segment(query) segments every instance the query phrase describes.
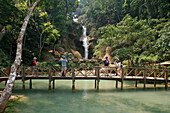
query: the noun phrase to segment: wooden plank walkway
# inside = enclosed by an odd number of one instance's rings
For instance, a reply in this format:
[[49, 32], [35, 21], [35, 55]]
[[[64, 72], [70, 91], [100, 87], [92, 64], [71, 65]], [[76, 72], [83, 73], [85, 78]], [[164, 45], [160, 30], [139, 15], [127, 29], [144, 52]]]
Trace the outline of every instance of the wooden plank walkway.
[[[50, 80], [49, 81], [49, 91], [51, 91], [51, 83], [53, 87], [54, 90], [55, 86], [55, 80], [72, 80], [72, 87], [73, 93], [75, 90], [75, 80], [95, 80], [95, 89], [96, 87], [98, 91], [99, 89], [99, 84], [100, 80], [115, 80], [116, 82], [116, 89], [118, 86], [118, 81], [121, 82], [121, 90], [123, 90], [123, 81], [135, 81], [135, 87], [137, 87], [137, 81], [143, 82], [144, 86], [144, 90], [146, 87], [147, 81], [152, 81], [155, 89], [156, 87], [156, 83], [159, 82], [164, 83], [165, 85], [165, 89], [168, 90], [168, 82], [170, 82], [169, 71], [169, 69], [159, 70], [161, 69], [150, 69], [131, 67], [127, 68], [123, 68], [119, 69], [115, 67], [109, 67], [109, 76], [105, 76], [105, 67], [101, 67], [97, 66], [98, 67], [91, 67], [93, 68], [85, 67], [78, 67], [80, 68], [71, 67], [71, 68], [67, 70], [66, 76], [60, 76], [61, 74], [60, 70], [61, 71], [59, 67], [45, 67], [43, 68], [37, 67], [37, 71], [34, 76], [30, 75], [29, 76], [30, 68], [31, 67], [23, 67], [22, 73], [22, 77], [16, 77], [16, 80], [22, 80], [23, 84], [23, 92], [25, 89], [25, 80], [29, 80], [30, 82], [30, 89], [32, 89], [32, 80], [37, 79], [37, 80], [42, 79]], [[2, 76], [4, 77], [0, 77], [0, 81], [6, 81], [8, 80], [8, 76]], [[118, 75], [118, 72], [122, 72], [120, 73]]]
[[[47, 79], [48, 81], [49, 77], [50, 76], [34, 76], [28, 75], [24, 77], [26, 80], [29, 79]], [[121, 80], [121, 77], [119, 76], [111, 76], [107, 77], [101, 76], [100, 79], [103, 80]], [[96, 76], [77, 76], [74, 78], [78, 80], [79, 79], [87, 80], [91, 79], [92, 80], [96, 79]], [[125, 79], [123, 80], [133, 80], [131, 81], [139, 80], [143, 80], [144, 78], [142, 77], [128, 76], [123, 78]], [[63, 76], [52, 76], [52, 79], [56, 79], [54, 80], [61, 79], [70, 80], [73, 78], [70, 76], [65, 76], [67, 77]], [[150, 77], [146, 77], [146, 80], [153, 81], [165, 81], [165, 78], [158, 78]], [[0, 81], [4, 81], [8, 80], [8, 77], [0, 77]], [[16, 77], [16, 80], [20, 80], [23, 78], [21, 77]], [[169, 77], [168, 82], [170, 82], [170, 78]]]

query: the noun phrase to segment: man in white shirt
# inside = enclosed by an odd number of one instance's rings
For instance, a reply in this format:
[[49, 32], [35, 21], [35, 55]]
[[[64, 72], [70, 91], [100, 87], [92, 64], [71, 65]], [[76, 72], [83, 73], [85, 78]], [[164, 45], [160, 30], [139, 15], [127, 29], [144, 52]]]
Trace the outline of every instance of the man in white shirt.
[[61, 58], [62, 64], [62, 70], [61, 68], [62, 72], [61, 70], [62, 76], [64, 76], [66, 75], [66, 71], [67, 67], [66, 64], [67, 60], [65, 56], [63, 56], [62, 60]]

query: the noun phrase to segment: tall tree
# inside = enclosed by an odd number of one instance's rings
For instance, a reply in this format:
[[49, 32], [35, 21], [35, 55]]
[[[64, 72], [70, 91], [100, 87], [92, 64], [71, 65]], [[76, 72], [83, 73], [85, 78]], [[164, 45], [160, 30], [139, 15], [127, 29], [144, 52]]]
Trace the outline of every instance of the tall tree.
[[12, 66], [11, 67], [10, 75], [5, 88], [0, 98], [0, 112], [4, 112], [5, 108], [9, 98], [11, 95], [13, 86], [15, 81], [16, 75], [16, 73], [17, 69], [21, 62], [22, 51], [22, 47], [23, 39], [26, 29], [27, 25], [33, 11], [38, 4], [41, 0], [36, 0], [32, 5], [31, 7], [31, 3], [30, 0], [28, 0], [29, 4], [29, 10], [26, 17], [25, 17], [20, 33], [18, 37], [17, 44], [17, 48], [15, 60]]

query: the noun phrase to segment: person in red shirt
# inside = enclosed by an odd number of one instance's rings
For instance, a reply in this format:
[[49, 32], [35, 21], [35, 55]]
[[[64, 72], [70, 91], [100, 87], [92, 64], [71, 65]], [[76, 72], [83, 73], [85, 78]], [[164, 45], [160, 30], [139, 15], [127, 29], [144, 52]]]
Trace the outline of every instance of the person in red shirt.
[[38, 58], [34, 57], [32, 67], [32, 76], [33, 76], [35, 71], [35, 67], [37, 63], [36, 59]]

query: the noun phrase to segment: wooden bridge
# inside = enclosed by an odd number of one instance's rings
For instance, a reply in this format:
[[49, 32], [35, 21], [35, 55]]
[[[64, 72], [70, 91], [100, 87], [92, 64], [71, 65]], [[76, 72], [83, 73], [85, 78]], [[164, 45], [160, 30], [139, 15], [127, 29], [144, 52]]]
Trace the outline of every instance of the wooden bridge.
[[[21, 71], [21, 75], [20, 77], [16, 77], [16, 80], [22, 80], [23, 86], [22, 90], [24, 91], [25, 89], [25, 81], [28, 80], [29, 80], [30, 89], [32, 89], [32, 80], [37, 79], [45, 79], [49, 80], [49, 90], [50, 92], [52, 88], [55, 89], [55, 80], [62, 80], [60, 79], [68, 80], [72, 80], [72, 87], [73, 93], [75, 90], [75, 80], [95, 80], [95, 87], [98, 91], [99, 90], [99, 86], [100, 80], [115, 80], [116, 82], [116, 88], [118, 88], [118, 82], [121, 82], [121, 90], [123, 90], [123, 82], [126, 81], [135, 81], [135, 87], [137, 87], [137, 82], [142, 82], [143, 84], [144, 90], [146, 87], [146, 85], [148, 81], [152, 83], [153, 83], [155, 89], [157, 83], [164, 83], [165, 85], [165, 89], [168, 90], [168, 82], [170, 82], [170, 75], [169, 73], [170, 69], [150, 69], [144, 68], [130, 67], [126, 67], [119, 69], [116, 67], [103, 67], [99, 66], [93, 67], [70, 67], [67, 69], [66, 76], [61, 76], [61, 67], [50, 66], [42, 67], [36, 67], [36, 71], [34, 76], [31, 75], [31, 67], [25, 66], [23, 66]], [[0, 82], [9, 80], [8, 79], [8, 75], [10, 75], [1, 70], [0, 73]], [[107, 68], [109, 71], [108, 75], [110, 76], [104, 76], [106, 75], [105, 71], [106, 71]], [[120, 72], [119, 74], [117, 73]]]

